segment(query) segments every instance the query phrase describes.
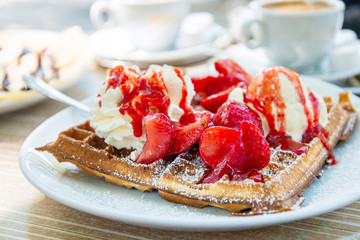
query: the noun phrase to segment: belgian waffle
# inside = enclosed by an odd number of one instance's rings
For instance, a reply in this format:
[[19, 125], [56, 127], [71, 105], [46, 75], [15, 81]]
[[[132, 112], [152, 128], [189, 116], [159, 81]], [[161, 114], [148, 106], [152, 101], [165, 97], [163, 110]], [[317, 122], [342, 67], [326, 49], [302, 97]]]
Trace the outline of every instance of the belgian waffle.
[[[287, 210], [297, 203], [301, 203], [302, 192], [311, 185], [313, 178], [318, 175], [327, 158], [328, 152], [321, 142], [319, 138], [314, 138], [308, 145], [309, 149], [307, 153], [299, 156], [294, 153], [277, 148], [271, 150], [271, 160], [268, 166], [261, 170], [264, 177], [264, 183], [253, 181], [249, 179], [240, 182], [230, 181], [225, 177], [213, 184], [198, 184], [199, 180], [204, 176], [209, 169], [202, 161], [197, 146], [193, 147], [178, 155], [175, 160], [169, 163], [161, 159], [149, 165], [134, 163], [131, 159], [131, 149], [123, 149], [119, 150], [105, 143], [103, 139], [95, 135], [88, 121], [60, 133], [56, 141], [36, 149], [50, 152], [60, 162], [70, 162], [82, 169], [89, 175], [96, 177], [105, 178], [106, 182], [113, 183], [128, 188], [136, 188], [142, 191], [150, 191], [157, 189], [161, 197], [169, 201], [197, 207], [214, 206], [237, 212], [248, 209], [256, 213]], [[329, 115], [329, 122], [326, 127], [329, 134], [328, 142], [333, 148], [339, 140], [346, 141], [350, 134], [356, 122], [357, 114], [351, 103], [349, 93], [339, 95], [339, 103], [335, 103], [331, 98], [326, 98]]]

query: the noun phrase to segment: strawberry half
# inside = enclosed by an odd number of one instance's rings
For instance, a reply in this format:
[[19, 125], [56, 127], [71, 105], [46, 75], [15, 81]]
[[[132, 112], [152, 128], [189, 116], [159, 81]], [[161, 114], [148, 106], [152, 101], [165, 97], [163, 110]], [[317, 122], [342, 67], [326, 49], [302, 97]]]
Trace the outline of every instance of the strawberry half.
[[219, 83], [219, 79], [221, 82], [221, 76], [213, 77], [215, 76], [206, 76], [204, 77], [192, 77], [191, 79], [194, 86], [194, 88], [195, 92], [199, 94], [202, 93], [206, 95], [209, 95], [214, 94], [220, 91], [221, 91], [222, 88], [220, 84]]
[[197, 94], [204, 94], [208, 96], [214, 94], [218, 93], [225, 90], [234, 85], [239, 84], [238, 86], [246, 89], [252, 79], [251, 75], [246, 72], [246, 71], [233, 61], [229, 59], [220, 59], [214, 63], [215, 67], [219, 74], [217, 77], [212, 76], [198, 77], [192, 77], [192, 81], [194, 85], [195, 90]]
[[167, 157], [170, 157], [184, 151], [199, 141], [202, 133], [207, 128], [212, 116], [212, 114], [206, 111], [202, 111], [200, 112], [192, 112], [184, 115], [180, 120], [181, 123], [173, 123], [173, 140], [168, 152]]
[[213, 94], [204, 98], [200, 103], [201, 106], [205, 109], [211, 112], [216, 113], [219, 107], [227, 101], [229, 95], [237, 86], [235, 85], [233, 86], [232, 86], [227, 89], [216, 94]]
[[231, 86], [237, 84], [239, 84], [241, 87], [246, 89], [251, 81], [252, 81], [252, 76], [245, 71], [245, 70], [232, 60], [230, 59], [222, 59], [215, 62], [215, 68], [219, 73], [223, 75], [227, 86]]
[[204, 163], [210, 167], [210, 171], [200, 180], [200, 183], [213, 183], [221, 179], [225, 174], [228, 175], [230, 180], [236, 181], [240, 181], [250, 177], [255, 181], [262, 181], [262, 177], [254, 171], [258, 171], [267, 166], [270, 160], [270, 154], [269, 145], [256, 125], [248, 121], [242, 121], [239, 127], [239, 130], [220, 126], [211, 127], [205, 130], [201, 137], [199, 146], [200, 154]]
[[232, 128], [239, 129], [242, 121], [245, 120], [254, 123], [262, 132], [262, 124], [261, 119], [257, 113], [250, 108], [244, 103], [241, 103], [233, 100], [229, 100], [221, 106], [213, 117], [212, 121], [215, 126], [222, 126]]
[[240, 125], [240, 135], [239, 133], [240, 141], [240, 153], [238, 159], [233, 159], [229, 162], [231, 166], [241, 172], [249, 172], [255, 170], [260, 170], [268, 165], [270, 158], [270, 150], [269, 145], [259, 128], [254, 124], [248, 121], [242, 121]]
[[149, 115], [144, 118], [144, 122], [146, 130], [146, 142], [143, 150], [136, 161], [137, 163], [146, 164], [150, 164], [155, 161], [161, 159], [167, 152], [169, 148], [173, 138], [172, 127], [170, 119], [164, 114], [160, 113], [156, 113]]

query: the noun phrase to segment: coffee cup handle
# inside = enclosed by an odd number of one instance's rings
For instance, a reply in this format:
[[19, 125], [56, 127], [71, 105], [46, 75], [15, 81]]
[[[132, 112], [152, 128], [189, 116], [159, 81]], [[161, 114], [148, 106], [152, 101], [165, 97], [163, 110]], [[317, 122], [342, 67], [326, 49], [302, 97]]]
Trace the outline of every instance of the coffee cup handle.
[[[90, 17], [91, 21], [95, 27], [99, 29], [104, 28], [115, 27], [117, 24], [116, 19], [113, 12], [109, 6], [109, 1], [107, 0], [99, 0], [95, 2], [91, 5], [90, 12]], [[103, 17], [105, 13], [106, 14], [108, 15], [108, 19], [105, 21]]]
[[[265, 41], [264, 34], [264, 23], [262, 20], [256, 19], [250, 19], [243, 23], [241, 30], [242, 38], [243, 42], [247, 47], [252, 49], [257, 48], [264, 45], [264, 39]], [[256, 37], [253, 36], [255, 36], [254, 31], [250, 28], [254, 25], [258, 25], [259, 27], [259, 31], [256, 35]]]

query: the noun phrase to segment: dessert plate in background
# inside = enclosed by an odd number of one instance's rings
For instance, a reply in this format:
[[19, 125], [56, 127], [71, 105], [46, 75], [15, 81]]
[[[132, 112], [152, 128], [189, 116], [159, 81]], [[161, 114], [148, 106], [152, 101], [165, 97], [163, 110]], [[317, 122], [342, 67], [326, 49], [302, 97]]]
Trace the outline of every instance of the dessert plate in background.
[[207, 58], [216, 54], [221, 49], [229, 45], [231, 40], [226, 30], [221, 25], [213, 24], [207, 33], [208, 37], [201, 42], [196, 41], [192, 43], [188, 40], [179, 36], [174, 48], [164, 51], [153, 52], [137, 49], [136, 48], [123, 28], [112, 28], [99, 30], [91, 35], [90, 38], [91, 47], [94, 53], [94, 55], [99, 64], [105, 67], [111, 68], [118, 62], [130, 62], [139, 66], [145, 68], [151, 64], [183, 65], [193, 63]]
[[[207, 207], [203, 209], [199, 209], [179, 204], [170, 203], [160, 198], [157, 192], [143, 193], [137, 190], [131, 190], [111, 184], [105, 183], [104, 179], [97, 179], [87, 175], [72, 164], [66, 163], [58, 163], [50, 154], [37, 152], [33, 149], [55, 140], [59, 132], [73, 126], [81, 123], [90, 118], [71, 108], [67, 108], [53, 116], [44, 122], [30, 134], [24, 143], [20, 151], [19, 162], [22, 172], [31, 183], [47, 196], [70, 207], [98, 216], [134, 225], [169, 230], [198, 231], [221, 231], [247, 229], [285, 223], [311, 217], [340, 208], [360, 199], [360, 165], [357, 161], [360, 157], [360, 140], [360, 125], [356, 126], [352, 135], [347, 142], [338, 144], [334, 151], [336, 157], [340, 163], [334, 166], [326, 167], [324, 174], [321, 179], [314, 179], [314, 183], [304, 193], [306, 200], [301, 207], [292, 211], [266, 215], [236, 217], [231, 215], [228, 211], [212, 207]], [[304, 79], [310, 88], [322, 95], [336, 95], [343, 90], [333, 85], [316, 79], [304, 77]], [[352, 96], [352, 101], [359, 112], [360, 98]], [[87, 99], [85, 103], [91, 105], [92, 99]]]
[[[91, 61], [91, 57], [88, 44], [88, 38], [79, 27], [74, 27], [64, 31], [63, 33], [51, 31], [32, 29], [28, 29], [8, 30], [0, 31], [0, 47], [13, 39], [18, 39], [20, 47], [35, 49], [40, 51], [57, 41], [61, 42], [58, 49], [57, 55], [57, 59], [62, 66], [58, 71], [59, 79], [48, 82], [51, 86], [60, 90], [65, 90], [75, 84], [79, 77], [87, 67]], [[37, 103], [46, 98], [31, 89], [27, 91], [0, 91], [0, 114], [24, 108]], [[1, 54], [1, 63], [5, 62], [8, 60]], [[63, 35], [68, 33], [68, 36]]]

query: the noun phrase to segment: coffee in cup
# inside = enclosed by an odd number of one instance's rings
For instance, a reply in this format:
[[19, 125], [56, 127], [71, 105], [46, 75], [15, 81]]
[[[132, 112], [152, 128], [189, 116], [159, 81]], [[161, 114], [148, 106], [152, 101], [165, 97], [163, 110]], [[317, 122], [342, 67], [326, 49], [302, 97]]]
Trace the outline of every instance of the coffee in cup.
[[264, 8], [272, 9], [274, 10], [288, 12], [297, 12], [310, 11], [314, 11], [332, 7], [331, 6], [331, 5], [325, 2], [318, 2], [310, 1], [312, 2], [298, 1], [286, 1], [284, 2], [276, 2], [268, 3], [261, 6]]
[[320, 65], [332, 50], [335, 35], [341, 28], [343, 22], [344, 4], [341, 0], [320, 0], [308, 2], [304, 1], [274, 0], [258, 0], [250, 3], [250, 7], [257, 17], [244, 22], [242, 26], [242, 39], [245, 45], [251, 48], [263, 47], [267, 57], [273, 65], [280, 65], [288, 67], [300, 72], [311, 72]]

